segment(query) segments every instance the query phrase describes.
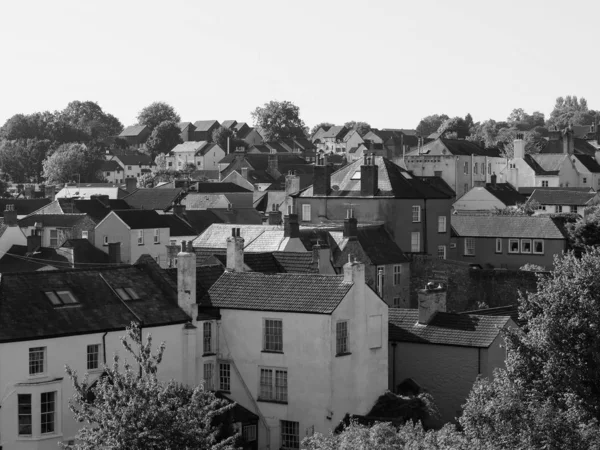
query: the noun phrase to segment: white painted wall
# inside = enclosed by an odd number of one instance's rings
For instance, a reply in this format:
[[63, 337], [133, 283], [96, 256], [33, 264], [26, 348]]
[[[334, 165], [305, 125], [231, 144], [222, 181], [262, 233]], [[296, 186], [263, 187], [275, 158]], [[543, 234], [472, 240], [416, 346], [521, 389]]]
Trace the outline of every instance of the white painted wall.
[[507, 206], [499, 200], [483, 187], [474, 187], [452, 205], [455, 210], [494, 210], [495, 208], [502, 209]]
[[18, 226], [11, 226], [6, 228], [6, 229], [0, 238], [0, 258], [14, 245], [27, 245], [27, 239], [21, 228]]

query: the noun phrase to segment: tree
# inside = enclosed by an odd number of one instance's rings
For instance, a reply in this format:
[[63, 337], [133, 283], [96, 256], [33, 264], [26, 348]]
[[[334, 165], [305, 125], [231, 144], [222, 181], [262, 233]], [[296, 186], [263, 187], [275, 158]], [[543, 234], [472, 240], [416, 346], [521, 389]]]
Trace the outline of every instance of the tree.
[[574, 248], [582, 249], [587, 246], [600, 246], [600, 208], [596, 207], [591, 207], [585, 211], [585, 216], [572, 223], [566, 225], [570, 243]]
[[233, 407], [199, 387], [193, 389], [176, 383], [172, 380], [166, 383], [159, 381], [157, 373], [166, 346], [162, 342], [156, 351], [152, 354], [152, 339], [149, 333], [144, 343], [140, 328], [133, 323], [121, 340], [126, 351], [135, 360], [133, 364], [125, 360], [121, 369], [119, 355], [113, 357], [112, 367], [104, 366], [105, 376], [100, 377], [95, 385], [90, 386], [87, 373], [80, 382], [77, 373], [67, 366], [66, 371], [72, 381], [75, 392], [70, 402], [70, 408], [76, 420], [88, 424], [79, 430], [76, 437], [77, 443], [71, 446], [62, 446], [74, 450], [91, 450], [101, 447], [115, 450], [138, 449], [207, 449], [220, 450], [233, 449], [234, 437], [229, 437], [220, 442], [217, 441], [218, 428], [213, 424], [225, 413]]
[[470, 134], [469, 128], [469, 124], [462, 118], [457, 116], [452, 118], [446, 119], [440, 126], [437, 131], [441, 137], [445, 137], [452, 138], [450, 137], [464, 138]]
[[327, 122], [323, 122], [315, 125], [310, 131], [310, 135], [312, 136], [321, 128], [322, 128], [326, 131], [328, 131], [332, 126], [336, 126], [334, 124]]
[[288, 101], [270, 101], [269, 103], [265, 103], [263, 107], [257, 107], [251, 114], [254, 121], [254, 126], [258, 128], [265, 141], [280, 140], [297, 137], [304, 137], [305, 124], [299, 117], [300, 112], [299, 107]]
[[68, 123], [61, 119], [59, 113], [51, 113], [46, 111], [41, 113], [37, 112], [29, 115], [17, 114], [8, 119], [0, 131], [0, 137], [9, 140], [33, 139], [42, 140], [48, 140], [62, 143], [88, 140], [87, 137]]
[[152, 132], [152, 133], [146, 142], [146, 148], [148, 153], [153, 157], [161, 153], [167, 153], [173, 149], [177, 145], [183, 142], [180, 135], [181, 131], [176, 122], [170, 121], [164, 121], [157, 126]]
[[555, 106], [546, 124], [548, 128], [555, 127], [562, 130], [570, 125], [589, 125], [593, 123], [598, 114], [597, 112], [589, 110], [585, 98], [578, 99], [577, 96], [567, 96], [564, 98], [559, 96], [556, 100]]
[[92, 146], [88, 146], [84, 144], [70, 143], [72, 144], [63, 144], [50, 154], [43, 162], [43, 177], [50, 183], [63, 183], [75, 180], [79, 180], [83, 182], [95, 181], [102, 178], [99, 175], [99, 167], [104, 158], [104, 152], [102, 147]]
[[245, 150], [248, 146], [247, 142], [237, 138], [235, 132], [230, 128], [226, 128], [221, 126], [213, 131], [212, 136], [212, 141], [220, 146], [223, 150], [232, 152], [238, 148], [242, 146]]
[[351, 122], [346, 122], [344, 125], [346, 128], [353, 129], [357, 131], [361, 137], [365, 135], [371, 130], [371, 126], [367, 122], [363, 122], [349, 121]]
[[600, 341], [600, 280], [597, 275], [600, 268], [600, 248], [590, 248], [578, 258], [572, 251], [554, 258], [554, 269], [550, 274], [538, 277], [537, 291], [520, 297], [519, 316], [526, 321], [525, 329], [511, 329], [504, 333], [507, 351], [506, 370], [497, 370], [493, 380], [478, 380], [470, 394], [460, 421], [468, 437], [502, 443], [504, 448], [563, 449], [581, 449], [600, 448]]
[[439, 115], [435, 114], [436, 115], [431, 115], [424, 118], [420, 121], [416, 128], [417, 134], [420, 136], [426, 137], [435, 132], [439, 129], [443, 122], [450, 118], [444, 114]]
[[103, 140], [109, 137], [118, 135], [123, 129], [123, 125], [117, 118], [110, 114], [105, 113], [97, 103], [90, 101], [74, 101], [69, 103], [65, 109], [58, 114], [59, 119], [81, 133], [85, 138], [86, 141], [94, 141]]
[[7, 175], [15, 182], [38, 182], [43, 170], [43, 162], [52, 147], [52, 143], [48, 140], [25, 139], [10, 141], [0, 141], [0, 167], [3, 173]]
[[137, 118], [140, 125], [147, 125], [152, 131], [163, 122], [167, 121], [172, 122], [179, 123], [181, 119], [172, 106], [164, 102], [154, 102], [141, 110], [138, 114]]
[[531, 200], [524, 203], [517, 204], [513, 207], [508, 207], [501, 209], [497, 208], [491, 212], [492, 215], [513, 216], [531, 216], [538, 211], [540, 205], [536, 200]]
[[532, 130], [537, 127], [544, 127], [545, 121], [544, 114], [540, 112], [536, 111], [531, 115], [527, 114], [522, 108], [514, 109], [507, 119], [507, 121], [510, 127], [520, 131], [527, 131]]

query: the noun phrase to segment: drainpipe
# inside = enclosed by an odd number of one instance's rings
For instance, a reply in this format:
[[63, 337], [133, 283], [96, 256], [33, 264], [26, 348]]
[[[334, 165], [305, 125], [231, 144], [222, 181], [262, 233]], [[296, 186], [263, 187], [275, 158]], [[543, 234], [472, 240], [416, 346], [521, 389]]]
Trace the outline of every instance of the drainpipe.
[[471, 154], [471, 166], [470, 170], [471, 174], [471, 184], [470, 188], [473, 188], [474, 186], [474, 154]]
[[478, 375], [482, 374], [481, 373], [481, 348], [478, 348]]
[[396, 348], [397, 344], [396, 342], [392, 342], [391, 347], [392, 345], [392, 387], [391, 391], [396, 394], [396, 364], [395, 366], [396, 358]]
[[105, 366], [106, 364], [106, 350], [105, 339], [108, 332], [105, 332], [102, 337], [103, 356], [104, 364]]
[[425, 254], [428, 254], [428, 249], [427, 228], [427, 215], [426, 198], [424, 198], [423, 217], [423, 229], [424, 233], [423, 234], [423, 238], [424, 248]]

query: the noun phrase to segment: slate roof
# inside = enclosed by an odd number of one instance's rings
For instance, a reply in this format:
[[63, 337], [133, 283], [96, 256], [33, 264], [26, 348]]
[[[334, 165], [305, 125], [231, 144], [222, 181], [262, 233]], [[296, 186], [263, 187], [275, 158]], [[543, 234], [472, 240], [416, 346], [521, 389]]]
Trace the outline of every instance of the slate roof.
[[197, 234], [201, 233], [205, 230], [211, 225], [215, 223], [223, 223], [223, 220], [216, 215], [210, 210], [186, 210], [184, 216], [190, 225], [193, 227]]
[[248, 193], [253, 191], [243, 187], [231, 182], [199, 182], [196, 184], [198, 193]]
[[514, 305], [505, 306], [483, 309], [460, 312], [459, 314], [463, 314], [485, 316], [509, 316], [517, 325], [522, 326], [527, 322], [519, 318], [518, 307], [517, 303]]
[[[244, 253], [244, 263], [252, 272], [271, 273], [319, 273], [318, 268], [312, 264], [312, 252], [293, 252], [275, 251], [277, 252], [257, 253]], [[220, 261], [223, 266], [226, 266], [226, 249], [196, 249], [197, 264], [206, 264], [210, 261], [212, 257]]]
[[[596, 150], [594, 146], [584, 139], [574, 138], [573, 141], [574, 146], [573, 151], [574, 154], [586, 154], [594, 157]], [[547, 143], [540, 151], [541, 154], [563, 154], [564, 151], [562, 139], [555, 140], [551, 138]]]
[[[124, 329], [139, 318], [145, 326], [154, 326], [187, 323], [190, 319], [177, 305], [177, 296], [176, 291], [165, 289], [138, 266], [123, 266], [115, 268], [45, 271], [3, 274], [0, 283], [1, 294], [0, 301], [0, 342], [37, 339]], [[44, 294], [43, 290], [69, 289], [78, 301], [77, 305], [65, 307], [54, 307]], [[116, 287], [129, 287], [134, 289], [141, 299], [123, 303], [112, 290]]]
[[215, 120], [205, 120], [203, 121], [196, 121], [194, 124], [195, 128], [196, 126], [196, 131], [209, 131], [211, 127], [212, 127], [216, 124], [217, 128], [219, 126], [219, 122]]
[[[379, 156], [375, 156], [375, 163], [378, 167], [378, 191], [375, 197], [414, 198], [420, 198], [443, 199], [452, 197], [417, 177], [413, 177], [410, 173], [386, 158]], [[331, 174], [331, 182], [332, 190], [328, 197], [337, 197], [360, 196], [361, 179], [352, 179], [356, 172], [360, 172], [363, 161], [359, 159]], [[300, 197], [313, 197], [313, 191], [312, 186], [301, 192]]]
[[190, 192], [181, 200], [181, 204], [185, 206], [187, 210], [205, 210], [211, 208], [227, 208], [230, 203], [229, 199], [224, 194], [214, 193], [200, 193]]
[[271, 253], [286, 273], [318, 273], [318, 270], [312, 262], [312, 252], [289, 252], [280, 251]]
[[332, 126], [320, 136], [321, 139], [330, 138], [341, 139], [351, 130], [343, 126]]
[[34, 226], [36, 222], [42, 223], [44, 227], [53, 227], [70, 228], [74, 227], [77, 223], [85, 218], [87, 214], [34, 214], [23, 218], [18, 221], [18, 226], [22, 228]]
[[484, 188], [491, 194], [503, 203], [508, 206], [513, 206], [519, 203], [524, 203], [527, 199], [522, 195], [508, 183], [496, 183], [495, 185], [491, 183], [487, 183]]
[[451, 215], [451, 224], [454, 231], [461, 237], [481, 237], [528, 238], [559, 239], [567, 239], [555, 220], [550, 217], [532, 216], [507, 216], [491, 215], [485, 216]]
[[[369, 262], [374, 265], [400, 264], [410, 262], [405, 255], [383, 226], [369, 226], [358, 228], [356, 240], [351, 240], [343, 237], [343, 231], [329, 231], [330, 236], [336, 243], [336, 248], [334, 248], [334, 266], [340, 268], [347, 263], [349, 254], [362, 260], [363, 255], [367, 257], [369, 261], [362, 261], [366, 263]], [[328, 244], [328, 239], [323, 239], [322, 244]]]
[[228, 129], [236, 126], [237, 122], [238, 121], [232, 120], [226, 120], [221, 123], [221, 126]]
[[580, 163], [588, 170], [592, 173], [600, 173], [600, 166], [594, 156], [586, 155], [580, 154], [582, 155], [575, 155], [575, 156]]
[[45, 206], [50, 203], [50, 199], [46, 198], [32, 199], [18, 199], [0, 198], [0, 217], [4, 217], [4, 212], [6, 208], [6, 205], [14, 205], [14, 209], [17, 211], [17, 215], [27, 215], [32, 213]]
[[114, 214], [116, 215], [132, 229], [145, 229], [168, 228], [170, 223], [165, 217], [165, 215], [158, 214], [155, 210], [142, 210], [130, 209], [128, 210], [113, 210]]
[[79, 213], [86, 214], [95, 221], [98, 222], [102, 220], [111, 210], [120, 209], [130, 209], [128, 204], [122, 199], [112, 199], [102, 201], [96, 198], [80, 200], [75, 200], [62, 198], [57, 200], [63, 213], [71, 213], [71, 204], [73, 213]]
[[456, 139], [438, 138], [426, 144], [419, 150], [417, 149], [411, 151], [408, 155], [413, 156], [418, 155], [420, 151], [423, 154], [442, 154], [444, 149], [449, 154], [459, 156], [469, 156], [473, 154], [477, 156], [500, 157], [500, 151], [496, 148], [484, 148], [473, 142], [461, 139]]
[[[310, 164], [303, 158], [297, 154], [288, 152], [286, 153], [277, 154], [278, 167], [286, 166], [286, 169], [291, 169], [297, 166], [306, 166]], [[246, 153], [242, 156], [254, 170], [266, 170], [268, 167], [270, 152], [269, 154], [263, 153]], [[234, 153], [230, 153], [220, 160], [218, 164], [228, 164], [234, 161], [237, 155]]]
[[118, 153], [114, 153], [114, 157], [119, 159], [124, 165], [153, 165], [154, 163], [152, 159], [149, 155], [143, 153], [135, 152], [124, 152], [120, 153], [116, 152]]
[[124, 198], [124, 199], [131, 208], [155, 210], [161, 210], [165, 211], [171, 208], [171, 207], [182, 194], [183, 190], [179, 188], [168, 189], [139, 189]]
[[[204, 265], [196, 267], [196, 295], [197, 299], [204, 297], [212, 286], [221, 276], [225, 270], [223, 266], [219, 264], [213, 265]], [[176, 285], [177, 283], [177, 268], [164, 269], [167, 274]]]
[[200, 300], [201, 306], [228, 309], [233, 309], [323, 314], [331, 314], [351, 289], [354, 283], [344, 282], [343, 276], [326, 276], [314, 274], [265, 274], [254, 272], [225, 272], [210, 289], [209, 293]]
[[119, 172], [123, 170], [123, 169], [120, 164], [116, 161], [115, 160], [111, 160], [107, 161], [106, 160], [101, 163], [100, 168], [101, 171], [106, 172], [119, 171]]
[[213, 208], [209, 210], [224, 223], [230, 224], [251, 225], [258, 225], [262, 224], [262, 216], [255, 208], [235, 208], [231, 210]]
[[119, 135], [120, 137], [137, 136], [147, 127], [144, 125], [132, 125], [134, 126], [129, 126], [124, 129], [123, 130]]
[[179, 121], [178, 126], [182, 132], [183, 131], [190, 126], [191, 126], [194, 128], [195, 128], [191, 122], [180, 122]]
[[396, 342], [407, 342], [482, 348], [488, 348], [498, 336], [501, 329], [508, 324], [510, 317], [506, 316], [482, 316], [440, 312], [436, 313], [428, 325], [418, 325], [418, 309], [389, 308], [389, 340]]
[[541, 188], [536, 188], [531, 195], [529, 199], [530, 201], [534, 200], [543, 205], [586, 205], [591, 200], [595, 198], [598, 194], [593, 192], [570, 191], [568, 190], [549, 190]]
[[415, 176], [420, 180], [425, 182], [444, 193], [450, 197], [455, 197], [456, 193], [443, 178], [436, 176]]
[[200, 150], [209, 143], [206, 141], [189, 141], [178, 144], [169, 152], [171, 153], [196, 152]]
[[185, 220], [174, 214], [165, 214], [160, 216], [165, 219], [167, 223], [170, 230], [170, 237], [191, 236], [197, 236], [198, 234], [192, 226]]
[[534, 170], [537, 175], [558, 175], [563, 163], [567, 159], [567, 155], [561, 154], [529, 154], [524, 156], [524, 161]]

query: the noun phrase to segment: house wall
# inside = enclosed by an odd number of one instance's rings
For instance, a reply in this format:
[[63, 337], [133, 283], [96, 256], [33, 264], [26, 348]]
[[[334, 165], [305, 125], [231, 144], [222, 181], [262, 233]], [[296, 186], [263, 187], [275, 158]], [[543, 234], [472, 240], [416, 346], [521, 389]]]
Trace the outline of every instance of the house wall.
[[[104, 333], [91, 333], [77, 336], [34, 340], [0, 344], [0, 361], [12, 361], [0, 364], [0, 428], [0, 446], [6, 449], [17, 450], [55, 450], [59, 448], [58, 442], [73, 439], [80, 426], [72, 417], [69, 407], [69, 401], [74, 393], [71, 380], [65, 373], [65, 364], [75, 369], [81, 377], [87, 370], [87, 345], [100, 344], [100, 365], [104, 362], [102, 358], [104, 353], [102, 346]], [[161, 380], [167, 381], [171, 379], [181, 381], [183, 360], [182, 343], [182, 325], [170, 325], [143, 329], [144, 337], [148, 332], [153, 336], [154, 350], [161, 342], [166, 341], [166, 350], [159, 368], [158, 375]], [[56, 433], [41, 436], [40, 431], [40, 396], [42, 392], [57, 392], [57, 402]], [[18, 393], [32, 393], [32, 412], [33, 438], [19, 438], [18, 433]], [[28, 366], [29, 347], [46, 347], [46, 373], [42, 376], [29, 377]], [[117, 352], [126, 359], [133, 362], [118, 339], [126, 333], [122, 330], [107, 333], [104, 340], [107, 362], [111, 364], [113, 354]], [[94, 381], [101, 373], [102, 369], [90, 371], [90, 381]], [[38, 383], [30, 384], [33, 380]]]
[[0, 238], [0, 258], [14, 245], [27, 245], [27, 241], [26, 236], [21, 228], [17, 226], [11, 226], [6, 228], [6, 229]]
[[366, 265], [366, 277], [367, 283], [376, 293], [378, 289], [378, 267], [384, 267], [384, 278], [383, 293], [382, 297], [389, 307], [394, 307], [394, 298], [400, 297], [400, 307], [408, 308], [410, 305], [410, 264], [407, 262], [401, 264], [401, 274], [400, 283], [397, 285], [394, 284], [394, 266], [397, 264], [390, 264], [382, 266], [378, 266], [370, 264]]
[[[168, 267], [167, 249], [165, 245], [169, 245], [170, 241], [170, 228], [161, 228], [159, 232], [160, 236], [159, 243], [154, 243], [154, 229], [134, 230], [130, 230], [130, 240], [131, 244], [130, 249], [130, 261], [122, 261], [132, 264], [138, 260], [140, 256], [147, 254], [156, 260], [163, 269]], [[138, 232], [143, 231], [143, 244], [138, 244]]]
[[489, 238], [475, 237], [475, 256], [464, 256], [465, 237], [452, 238], [453, 243], [456, 243], [456, 248], [451, 249], [448, 258], [474, 264], [479, 264], [481, 265], [490, 264], [495, 268], [518, 269], [528, 263], [539, 265], [550, 271], [553, 267], [553, 258], [555, 254], [559, 254], [566, 250], [567, 243], [565, 239], [544, 239], [544, 255], [530, 254], [508, 253], [509, 238], [502, 238], [502, 253], [496, 253], [496, 238]]
[[254, 185], [246, 179], [239, 173], [237, 171], [233, 171], [220, 181], [225, 182], [231, 182], [236, 184], [242, 187], [253, 191], [256, 189]]
[[96, 226], [93, 243], [98, 248], [108, 253], [108, 245], [104, 245], [104, 236], [108, 236], [108, 242], [113, 243], [120, 242], [121, 261], [124, 263], [131, 263], [131, 247], [132, 243], [130, 237], [130, 231], [128, 228], [115, 214], [111, 213], [101, 222]]
[[[59, 247], [68, 239], [78, 239], [82, 238], [82, 231], [88, 231], [88, 238], [92, 243], [94, 238], [95, 224], [90, 218], [86, 216], [73, 227], [68, 228], [62, 227], [50, 227], [44, 226], [41, 230], [42, 243], [41, 244], [42, 247]], [[33, 231], [37, 229], [33, 226], [20, 228], [26, 237], [31, 235]], [[51, 245], [51, 237], [50, 239], [51, 230], [57, 230], [57, 245]]]
[[487, 210], [502, 209], [507, 206], [483, 187], [474, 187], [454, 203], [453, 208], [456, 210]]
[[[226, 156], [226, 152], [220, 146], [216, 145], [207, 152], [204, 156], [200, 157], [196, 157], [196, 163], [198, 169], [207, 170], [218, 170], [218, 162]], [[197, 164], [201, 162], [202, 166]]]
[[102, 174], [106, 182], [113, 183], [120, 183], [124, 182], [124, 172], [121, 170], [114, 170], [112, 171], [104, 171]]

